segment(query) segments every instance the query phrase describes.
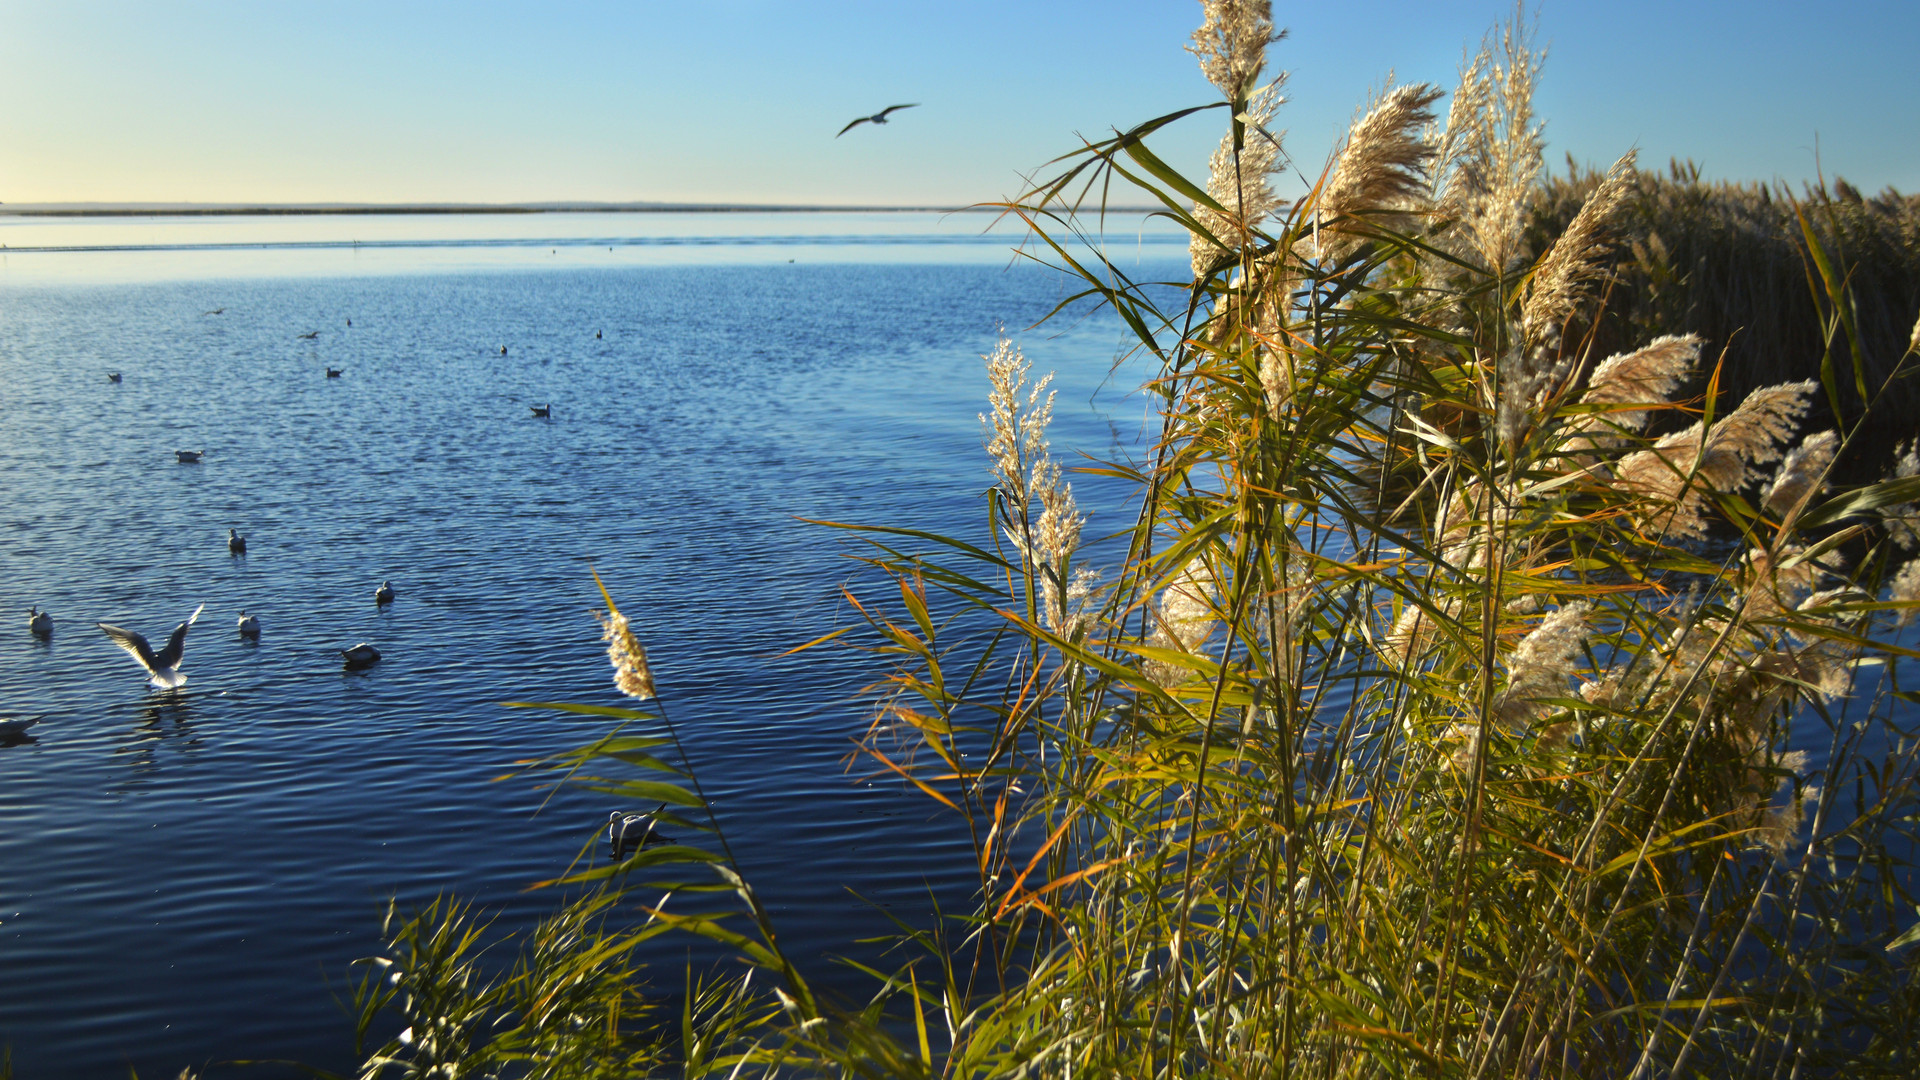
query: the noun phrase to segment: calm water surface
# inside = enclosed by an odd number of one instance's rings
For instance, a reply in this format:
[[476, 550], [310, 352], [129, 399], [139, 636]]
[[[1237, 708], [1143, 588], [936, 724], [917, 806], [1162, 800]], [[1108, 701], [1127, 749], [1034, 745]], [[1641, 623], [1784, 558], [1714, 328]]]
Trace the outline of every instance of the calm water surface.
[[[497, 780], [514, 761], [586, 742], [596, 724], [500, 708], [507, 699], [618, 703], [590, 616], [597, 567], [651, 646], [660, 683], [747, 870], [768, 896], [785, 941], [832, 985], [863, 990], [824, 959], [887, 926], [875, 909], [924, 912], [928, 889], [965, 899], [964, 835], [921, 800], [849, 774], [845, 758], [868, 719], [857, 692], [879, 669], [845, 653], [778, 659], [781, 651], [851, 621], [838, 589], [857, 574], [845, 538], [795, 517], [898, 523], [974, 535], [984, 522], [980, 359], [1001, 323], [1024, 328], [1064, 295], [1064, 280], [1007, 266], [1006, 245], [936, 221], [670, 221], [658, 215], [543, 215], [537, 219], [373, 223], [397, 244], [356, 249], [359, 221], [0, 224], [10, 247], [135, 248], [5, 254], [0, 271], [0, 715], [45, 717], [28, 743], [0, 748], [0, 1034], [23, 1076], [171, 1075], [188, 1063], [274, 1056], [345, 1069], [348, 1023], [332, 998], [353, 959], [374, 951], [382, 906], [453, 890], [524, 927], [556, 902], [526, 886], [563, 868], [613, 805], [602, 797]], [[1125, 452], [1143, 428], [1135, 370], [1109, 376], [1122, 337], [1098, 317], [1020, 336], [1039, 370], [1059, 369], [1056, 451]], [[187, 644], [185, 692], [162, 696], [91, 624], [102, 619], [160, 637], [203, 601], [208, 610]], [[1076, 481], [1096, 530], [1125, 524], [1119, 493]], [[365, 639], [387, 657], [367, 673], [343, 674], [334, 650]], [[50, 643], [27, 635], [28, 604], [57, 619]], [[241, 608], [264, 624], [257, 645], [233, 631]], [[378, 611], [372, 590], [390, 577], [400, 599]], [[249, 537], [247, 556], [227, 555], [228, 526]], [[174, 449], [204, 449], [202, 465], [176, 465]], [[673, 978], [684, 952], [653, 958]], [[1147, 238], [1142, 256], [1179, 257]]]

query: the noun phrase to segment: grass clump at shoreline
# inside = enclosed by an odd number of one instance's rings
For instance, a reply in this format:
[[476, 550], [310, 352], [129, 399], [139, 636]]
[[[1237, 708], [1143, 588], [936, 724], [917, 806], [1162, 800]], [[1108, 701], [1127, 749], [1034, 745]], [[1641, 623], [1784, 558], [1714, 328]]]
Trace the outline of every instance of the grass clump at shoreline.
[[[1095, 564], [1066, 470], [1047, 445], [1051, 396], [1011, 340], [988, 356], [992, 534], [949, 538], [903, 528], [856, 527], [893, 591], [859, 605], [882, 676], [865, 754], [959, 816], [972, 835], [977, 905], [901, 939], [906, 958], [862, 1009], [822, 1001], [788, 957], [721, 835], [570, 875], [593, 916], [648, 897], [640, 927], [586, 931], [527, 971], [578, 970], [590, 991], [569, 1024], [619, 1036], [435, 1063], [395, 1042], [369, 1060], [364, 1075], [677, 1075], [1261, 1077], [1912, 1076], [1920, 1013], [1913, 869], [1920, 749], [1898, 722], [1901, 625], [1920, 596], [1920, 461], [1864, 488], [1836, 485], [1832, 463], [1859, 439], [1859, 414], [1831, 406], [1846, 391], [1872, 403], [1916, 356], [1869, 365], [1853, 318], [1832, 321], [1847, 362], [1731, 395], [1685, 396], [1696, 378], [1717, 391], [1725, 371], [1687, 326], [1652, 326], [1603, 351], [1595, 333], [1636, 194], [1631, 153], [1596, 181], [1550, 236], [1532, 210], [1543, 150], [1530, 99], [1540, 60], [1518, 20], [1493, 33], [1454, 89], [1387, 87], [1361, 116], [1305, 199], [1276, 198], [1278, 84], [1264, 73], [1275, 31], [1265, 2], [1210, 0], [1192, 47], [1222, 100], [1150, 121], [1060, 159], [1057, 174], [1004, 208], [1033, 227], [1032, 254], [1082, 277], [1081, 301], [1114, 308], [1153, 363], [1162, 426], [1145, 459], [1082, 467], [1133, 483], [1140, 507], [1118, 563]], [[625, 1022], [627, 968], [566, 965], [675, 929], [730, 947], [752, 974], [711, 981], [678, 1026]], [[653, 756], [679, 741], [659, 705], [604, 713], [630, 726], [545, 765], [593, 789], [683, 809], [691, 826], [706, 807], [692, 773]], [[1100, 256], [1097, 209], [1118, 190], [1158, 201], [1193, 237], [1190, 280], [1137, 282]], [[1156, 130], [1191, 116], [1225, 128], [1205, 180], [1184, 178], [1148, 149]], [[650, 699], [644, 652], [608, 597], [611, 654], [630, 695]], [[1806, 284], [1836, 310], [1853, 311], [1845, 249], [1809, 257]], [[455, 924], [432, 911], [397, 934], [396, 958]], [[547, 1000], [536, 993], [497, 1013], [520, 1033]], [[464, 991], [427, 1012], [469, 1009]]]

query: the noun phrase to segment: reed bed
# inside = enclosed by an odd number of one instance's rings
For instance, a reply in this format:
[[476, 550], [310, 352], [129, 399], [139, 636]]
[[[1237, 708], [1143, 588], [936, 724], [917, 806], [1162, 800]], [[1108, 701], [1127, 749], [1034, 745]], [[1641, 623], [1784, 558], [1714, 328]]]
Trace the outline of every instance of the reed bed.
[[[1724, 357], [1720, 391], [1736, 399], [1765, 384], [1821, 377], [1823, 365], [1851, 370], [1856, 346], [1870, 388], [1880, 386], [1906, 353], [1913, 311], [1920, 307], [1920, 198], [1889, 190], [1868, 198], [1843, 179], [1808, 186], [1797, 194], [1779, 185], [1706, 183], [1692, 163], [1675, 161], [1663, 173], [1641, 170], [1619, 218], [1620, 243], [1604, 259], [1611, 283], [1606, 302], [1589, 315], [1593, 350], [1605, 355], [1660, 333], [1698, 333], [1709, 356]], [[1896, 445], [1918, 433], [1910, 419], [1920, 400], [1911, 381], [1899, 381], [1882, 396], [1874, 420], [1857, 435], [1841, 475], [1867, 480], [1893, 460]], [[1527, 233], [1530, 248], [1538, 249], [1564, 228], [1598, 180], [1598, 173], [1570, 166], [1567, 173], [1547, 179], [1537, 195]], [[1838, 421], [1857, 424], [1866, 402], [1851, 380], [1841, 380]], [[1818, 269], [1820, 260], [1847, 267], [1844, 304], [1827, 287]], [[1704, 394], [1704, 380], [1695, 379], [1682, 396]]]
[[[487, 998], [497, 1042], [449, 1059], [396, 1039], [370, 1056], [364, 1075], [558, 1075], [1072, 1077], [1743, 1077], [1915, 1075], [1920, 917], [1912, 895], [1919, 766], [1898, 633], [1920, 594], [1920, 454], [1868, 485], [1837, 485], [1833, 463], [1861, 440], [1861, 416], [1915, 359], [1912, 333], [1884, 357], [1857, 293], [1856, 248], [1810, 225], [1797, 280], [1832, 321], [1835, 349], [1817, 373], [1755, 367], [1750, 391], [1721, 395], [1736, 377], [1695, 323], [1661, 324], [1674, 294], [1653, 290], [1609, 323], [1648, 189], [1631, 156], [1536, 209], [1543, 151], [1530, 100], [1540, 61], [1519, 18], [1491, 34], [1446, 102], [1434, 86], [1389, 87], [1363, 111], [1305, 199], [1276, 198], [1279, 93], [1264, 64], [1276, 31], [1262, 0], [1208, 0], [1192, 48], [1221, 97], [1083, 146], [1007, 210], [1032, 226], [1031, 255], [1081, 277], [1080, 303], [1112, 307], [1153, 363], [1161, 429], [1144, 458], [1068, 468], [1049, 447], [1050, 392], [1011, 339], [987, 357], [991, 535], [948, 538], [906, 528], [849, 526], [887, 590], [848, 595], [860, 627], [813, 646], [868, 648], [882, 666], [864, 759], [953, 811], [972, 837], [977, 904], [901, 932], [905, 956], [863, 1007], [834, 1007], [810, 989], [718, 834], [561, 879], [593, 892], [538, 936], [500, 991], [446, 994], [466, 916], [405, 920], [368, 986], [361, 1015], [400, 1006], [417, 1034]], [[562, 780], [676, 807], [682, 827], [702, 826], [704, 803], [658, 701], [608, 714], [625, 725], [599, 743], [536, 765]], [[691, 988], [678, 1025], [633, 1016], [626, 951], [664, 932], [695, 932], [729, 946], [752, 972]], [[1193, 236], [1190, 279], [1140, 282], [1101, 256], [1098, 208], [1119, 191], [1154, 199]], [[1123, 557], [1097, 562], [1070, 484], [1076, 471], [1120, 477], [1139, 494]], [[1166, 124], [1211, 120], [1225, 128], [1207, 178], [1185, 178], [1148, 148]], [[608, 596], [610, 652], [624, 689], [650, 701], [644, 651]], [[1796, 218], [1870, 213], [1794, 203]], [[1669, 260], [1694, 257], [1663, 224]], [[1715, 302], [1698, 277], [1686, 310]], [[1915, 320], [1890, 292], [1884, 319]], [[611, 927], [645, 897], [643, 922]]]

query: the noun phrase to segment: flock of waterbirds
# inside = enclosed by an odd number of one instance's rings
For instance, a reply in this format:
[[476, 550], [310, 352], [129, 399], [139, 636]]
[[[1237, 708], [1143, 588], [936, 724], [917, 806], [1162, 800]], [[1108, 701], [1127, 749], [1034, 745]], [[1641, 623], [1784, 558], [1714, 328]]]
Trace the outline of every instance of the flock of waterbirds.
[[[145, 635], [104, 621], [94, 624], [116, 645], [127, 652], [146, 671], [150, 685], [169, 692], [185, 685], [186, 677], [180, 671], [187, 635], [205, 610], [204, 602], [172, 630], [164, 646], [156, 652]], [[659, 816], [665, 809], [664, 803], [654, 811], [641, 813], [614, 810], [609, 815], [607, 839], [617, 860], [645, 847], [675, 842], [658, 831]], [[373, 645], [363, 642], [339, 651], [344, 670], [360, 671], [380, 662], [381, 654]], [[37, 718], [0, 718], [0, 748], [31, 741], [28, 730], [41, 721]], [[52, 616], [35, 605], [29, 608], [28, 631], [38, 639], [50, 639], [55, 629]], [[244, 638], [257, 640], [261, 632], [258, 618], [242, 609], [237, 618], [237, 632]], [[373, 595], [376, 605], [383, 608], [394, 601], [397, 595], [390, 580], [383, 580]], [[245, 555], [248, 541], [230, 527], [227, 543], [231, 556]]]
[[[179, 671], [188, 632], [204, 611], [205, 604], [200, 604], [186, 621], [174, 627], [165, 647], [156, 652], [143, 634], [101, 621], [95, 624], [115, 644], [130, 654], [149, 675], [149, 682], [158, 689], [173, 690], [185, 684], [187, 678]], [[362, 670], [378, 662], [382, 656], [372, 644], [361, 642], [349, 648], [337, 650], [346, 670]], [[43, 640], [50, 639], [55, 631], [52, 616], [35, 605], [28, 610], [28, 627], [30, 635]], [[260, 619], [244, 609], [238, 613], [236, 628], [240, 637], [257, 641], [261, 632]], [[0, 740], [20, 735], [35, 721], [0, 720]], [[376, 605], [382, 608], [394, 602], [396, 593], [390, 580], [383, 580], [373, 595]], [[230, 527], [227, 542], [229, 554], [238, 556], [247, 554], [247, 540]], [[20, 724], [18, 731], [10, 728]]]
[[[199, 464], [205, 456], [205, 450], [175, 450], [176, 461], [181, 464]], [[552, 418], [552, 403], [528, 405], [532, 417], [546, 419]], [[324, 366], [325, 379], [335, 379], [343, 377], [346, 368]], [[319, 329], [296, 335], [297, 340], [316, 340], [323, 334]], [[106, 377], [109, 384], [123, 384], [123, 372], [108, 372]], [[204, 316], [221, 316], [226, 310], [222, 307], [203, 312]], [[509, 355], [508, 346], [502, 344], [499, 348], [499, 355]], [[596, 329], [595, 340], [603, 339], [602, 331]], [[353, 325], [350, 316], [345, 321], [347, 328]], [[886, 122], [882, 119], [877, 122]]]
[[[101, 621], [95, 625], [142, 666], [152, 686], [165, 690], [179, 689], [187, 680], [180, 671], [187, 634], [206, 608], [201, 603], [187, 619], [175, 627], [163, 648], [156, 652], [143, 634]], [[652, 812], [612, 811], [609, 818], [608, 838], [616, 859], [649, 845], [674, 842], [657, 831], [658, 817], [665, 809], [665, 803]], [[344, 670], [362, 671], [381, 661], [381, 653], [370, 643], [362, 642], [339, 652]], [[23, 719], [0, 718], [0, 747], [30, 741], [28, 730], [41, 721], [39, 717]], [[41, 640], [51, 639], [54, 629], [52, 616], [35, 605], [29, 609], [29, 632]], [[240, 637], [257, 641], [262, 630], [259, 618], [242, 609], [238, 614], [236, 626]], [[231, 527], [227, 539], [228, 552], [235, 557], [247, 554], [247, 540]], [[390, 580], [383, 580], [373, 597], [382, 609], [397, 597]], [[201, 464], [205, 450], [174, 450], [177, 464]], [[551, 402], [527, 406], [533, 418], [551, 419], [553, 406]], [[342, 378], [345, 368], [323, 367], [326, 379]], [[123, 384], [123, 372], [108, 372], [109, 384]], [[318, 340], [321, 330], [295, 335], [299, 340]], [[886, 123], [885, 112], [859, 122]], [[224, 307], [202, 313], [208, 316], [222, 315]], [[499, 346], [499, 355], [508, 355], [508, 346]], [[603, 339], [602, 331], [596, 330], [595, 339]]]

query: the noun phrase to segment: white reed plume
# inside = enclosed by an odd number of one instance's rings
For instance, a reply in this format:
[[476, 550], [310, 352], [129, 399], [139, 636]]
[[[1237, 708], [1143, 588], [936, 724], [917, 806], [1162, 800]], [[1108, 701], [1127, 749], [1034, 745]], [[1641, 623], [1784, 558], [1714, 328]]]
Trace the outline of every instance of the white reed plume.
[[986, 356], [991, 414], [979, 417], [989, 432], [987, 448], [1003, 499], [1005, 514], [1004, 534], [1019, 556], [1026, 571], [1037, 578], [1043, 615], [1056, 631], [1068, 621], [1068, 590], [1062, 586], [1079, 545], [1086, 516], [1078, 511], [1070, 485], [1061, 479], [1061, 467], [1051, 459], [1047, 432], [1056, 393], [1049, 390], [1052, 372], [1028, 386], [1031, 364], [1004, 333]]
[[1509, 726], [1529, 722], [1545, 714], [1549, 707], [1540, 704], [1542, 699], [1569, 696], [1569, 681], [1573, 675], [1587, 639], [1587, 618], [1591, 610], [1590, 602], [1577, 601], [1565, 605], [1548, 615], [1521, 640], [1507, 660], [1508, 686], [1494, 702], [1491, 712], [1496, 721]]
[[[1149, 638], [1148, 645], [1190, 654], [1196, 653], [1212, 633], [1218, 621], [1215, 612], [1215, 581], [1209, 567], [1196, 558], [1180, 570], [1163, 589], [1155, 606], [1155, 628]], [[1184, 680], [1188, 670], [1173, 663], [1149, 659], [1142, 669], [1152, 681], [1165, 688]]]
[[1283, 37], [1285, 32], [1276, 32], [1271, 17], [1270, 0], [1202, 0], [1203, 23], [1194, 33], [1188, 51], [1197, 57], [1207, 79], [1231, 102], [1249, 97], [1263, 70], [1267, 46]]
[[1603, 275], [1598, 259], [1608, 249], [1604, 238], [1611, 222], [1634, 182], [1637, 151], [1628, 151], [1611, 168], [1549, 251], [1536, 264], [1522, 308], [1521, 323], [1529, 341], [1550, 340], [1575, 310], [1589, 283]]
[[1783, 517], [1798, 510], [1825, 485], [1826, 474], [1839, 446], [1838, 434], [1830, 429], [1807, 437], [1785, 457], [1765, 495], [1763, 505], [1767, 512]]
[[1636, 433], [1643, 429], [1650, 410], [1618, 408], [1633, 405], [1659, 405], [1667, 403], [1672, 392], [1693, 372], [1703, 340], [1692, 334], [1682, 336], [1662, 335], [1638, 350], [1610, 357], [1595, 368], [1579, 404], [1596, 407], [1596, 412], [1579, 418], [1570, 426], [1577, 437], [1568, 443], [1571, 450], [1618, 445], [1624, 440], [1608, 433], [1618, 430]]
[[1544, 53], [1532, 49], [1532, 31], [1516, 18], [1491, 32], [1479, 51], [1463, 69], [1443, 134], [1439, 137], [1435, 171], [1437, 216], [1454, 224], [1441, 240], [1454, 255], [1478, 257], [1491, 272], [1502, 273], [1518, 258], [1533, 190], [1542, 170], [1543, 127], [1533, 119], [1532, 95]]
[[1917, 605], [1897, 612], [1896, 625], [1903, 627], [1911, 622], [1920, 606], [1920, 559], [1911, 559], [1904, 564], [1891, 582], [1889, 602]]
[[1917, 317], [1913, 327], [1910, 333], [1910, 339], [1908, 349], [1909, 352], [1920, 352], [1920, 317]]
[[1682, 538], [1703, 538], [1707, 526], [1700, 512], [1707, 492], [1735, 493], [1754, 479], [1754, 467], [1780, 458], [1779, 444], [1789, 437], [1816, 384], [1810, 381], [1759, 388], [1703, 436], [1700, 423], [1661, 439], [1650, 449], [1623, 457], [1617, 469], [1617, 482], [1654, 504], [1641, 516], [1670, 535]]
[[1539, 344], [1527, 349], [1516, 343], [1498, 361], [1499, 400], [1496, 415], [1496, 432], [1501, 442], [1510, 447], [1518, 444], [1521, 435], [1533, 425], [1548, 400], [1555, 396], [1572, 372], [1576, 358], [1570, 355], [1555, 358], [1549, 349]]
[[614, 670], [614, 684], [625, 695], [642, 700], [652, 699], [656, 696], [654, 683], [644, 648], [631, 631], [627, 618], [616, 609], [607, 614], [595, 613], [603, 628], [603, 638], [608, 644], [608, 656]]
[[1817, 785], [1799, 785], [1795, 779], [1806, 771], [1810, 759], [1805, 751], [1793, 751], [1781, 756], [1774, 764], [1791, 775], [1781, 778], [1774, 797], [1776, 801], [1785, 795], [1784, 801], [1771, 802], [1762, 816], [1756, 837], [1778, 858], [1785, 858], [1789, 851], [1798, 846], [1800, 829], [1810, 810], [1818, 806], [1821, 790]]
[[1236, 152], [1233, 133], [1230, 129], [1211, 157], [1207, 193], [1226, 213], [1195, 203], [1193, 215], [1211, 237], [1196, 232], [1190, 240], [1190, 258], [1195, 278], [1205, 278], [1252, 241], [1252, 234], [1282, 203], [1273, 190], [1272, 177], [1281, 162], [1279, 137], [1267, 128], [1283, 99], [1280, 93], [1281, 80], [1276, 80], [1250, 96], [1241, 115], [1245, 122], [1243, 143]]
[[1740, 583], [1744, 598], [1743, 617], [1749, 620], [1770, 618], [1796, 608], [1817, 589], [1821, 568], [1814, 561], [1802, 559], [1796, 562], [1793, 557], [1801, 554], [1803, 549], [1796, 545], [1789, 545], [1776, 552], [1754, 547], [1746, 555]]
[[1434, 121], [1431, 105], [1442, 96], [1442, 91], [1427, 83], [1390, 88], [1369, 111], [1353, 123], [1320, 197], [1319, 216], [1324, 231], [1319, 238], [1323, 254], [1339, 255], [1360, 241], [1369, 222], [1404, 229], [1404, 212], [1423, 209], [1430, 186], [1426, 172], [1435, 150], [1422, 133]]
[[[1920, 504], [1908, 502], [1883, 508], [1880, 512], [1890, 537], [1901, 549], [1910, 551], [1920, 548]], [[1920, 444], [1910, 441], [1897, 448], [1899, 453], [1891, 479], [1903, 479], [1920, 475]]]

